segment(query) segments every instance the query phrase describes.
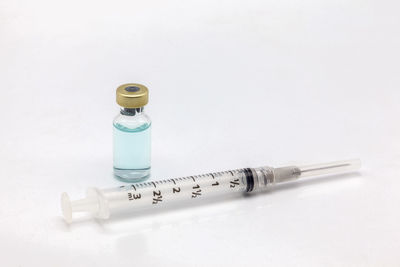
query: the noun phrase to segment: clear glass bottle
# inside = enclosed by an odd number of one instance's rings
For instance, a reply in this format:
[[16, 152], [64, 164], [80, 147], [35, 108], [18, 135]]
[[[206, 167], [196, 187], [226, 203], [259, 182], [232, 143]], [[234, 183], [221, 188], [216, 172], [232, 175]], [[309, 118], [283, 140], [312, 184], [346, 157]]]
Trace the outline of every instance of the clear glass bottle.
[[124, 182], [136, 182], [145, 180], [150, 176], [151, 156], [151, 121], [148, 115], [144, 113], [144, 107], [148, 102], [148, 90], [144, 85], [138, 84], [125, 84], [118, 87], [116, 92], [117, 98], [117, 102], [121, 107], [120, 113], [115, 118], [113, 122], [113, 153], [114, 173], [115, 177]]

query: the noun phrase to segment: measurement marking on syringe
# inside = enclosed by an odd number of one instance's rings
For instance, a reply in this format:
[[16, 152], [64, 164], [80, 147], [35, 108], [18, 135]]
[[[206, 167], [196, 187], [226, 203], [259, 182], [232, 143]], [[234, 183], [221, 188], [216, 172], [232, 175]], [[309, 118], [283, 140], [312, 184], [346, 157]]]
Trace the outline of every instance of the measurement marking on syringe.
[[174, 179], [171, 179], [174, 184], [176, 185], [176, 183]]
[[230, 181], [230, 187], [233, 188], [237, 185], [239, 185], [239, 179], [234, 179], [236, 180]]
[[215, 177], [211, 172], [210, 175], [211, 175], [214, 180], [215, 178]]
[[196, 184], [198, 185], [191, 187], [194, 188], [192, 189], [197, 191], [193, 191], [192, 192], [192, 198], [196, 198], [197, 196], [201, 196], [202, 189], [201, 191], [200, 186], [201, 185]]
[[189, 177], [192, 178], [194, 182], [196, 182], [195, 178], [192, 176]]
[[136, 189], [135, 185], [132, 184], [131, 187], [134, 188], [135, 192], [136, 190]]
[[136, 194], [128, 193], [128, 198], [131, 202], [131, 200], [140, 199], [141, 198], [141, 194], [139, 193], [140, 194]]
[[230, 172], [233, 177], [234, 175], [232, 171], [228, 171]]
[[153, 198], [154, 196], [152, 204], [157, 204], [158, 202], [162, 202], [162, 198], [161, 191], [160, 190], [156, 191], [153, 191]]
[[155, 188], [156, 188], [156, 184], [153, 182], [151, 182]]

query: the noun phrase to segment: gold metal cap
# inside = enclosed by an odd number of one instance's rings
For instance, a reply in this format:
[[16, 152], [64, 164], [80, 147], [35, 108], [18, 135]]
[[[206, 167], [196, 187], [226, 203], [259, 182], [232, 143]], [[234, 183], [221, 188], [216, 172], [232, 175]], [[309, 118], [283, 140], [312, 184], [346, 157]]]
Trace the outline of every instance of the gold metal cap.
[[146, 86], [140, 84], [130, 83], [128, 84], [124, 84], [118, 87], [116, 91], [116, 102], [121, 106], [127, 108], [137, 108], [145, 106], [148, 102], [148, 90]]

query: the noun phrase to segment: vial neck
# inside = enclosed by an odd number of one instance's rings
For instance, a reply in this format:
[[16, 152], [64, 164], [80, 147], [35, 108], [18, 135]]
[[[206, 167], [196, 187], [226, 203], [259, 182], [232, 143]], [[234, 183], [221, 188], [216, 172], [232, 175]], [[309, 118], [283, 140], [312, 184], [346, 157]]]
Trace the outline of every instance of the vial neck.
[[143, 112], [144, 111], [144, 107], [141, 107], [137, 108], [121, 108], [120, 113], [123, 115], [130, 116], [134, 116], [139, 114]]

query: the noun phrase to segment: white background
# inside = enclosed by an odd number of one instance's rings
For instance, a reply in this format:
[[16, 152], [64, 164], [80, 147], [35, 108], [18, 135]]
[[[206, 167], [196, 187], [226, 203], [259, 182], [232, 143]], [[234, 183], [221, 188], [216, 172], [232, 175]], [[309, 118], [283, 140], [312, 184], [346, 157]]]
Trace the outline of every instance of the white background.
[[[400, 146], [399, 5], [397, 1], [313, 1], [55, 1], [1, 0], [0, 9], [0, 266], [9, 266], [342, 266], [398, 266], [400, 262]], [[147, 84], [151, 93], [147, 110], [153, 121], [152, 179], [168, 178], [243, 167], [278, 166], [293, 163], [316, 163], [334, 160], [361, 158], [363, 166], [359, 173], [308, 180], [291, 185], [278, 186], [275, 191], [248, 198], [148, 215], [119, 217], [105, 222], [81, 221], [68, 227], [61, 218], [59, 195], [65, 190], [74, 199], [82, 197], [89, 186], [110, 187], [121, 185], [112, 176], [112, 120], [119, 110], [115, 100], [115, 88], [126, 81]]]

